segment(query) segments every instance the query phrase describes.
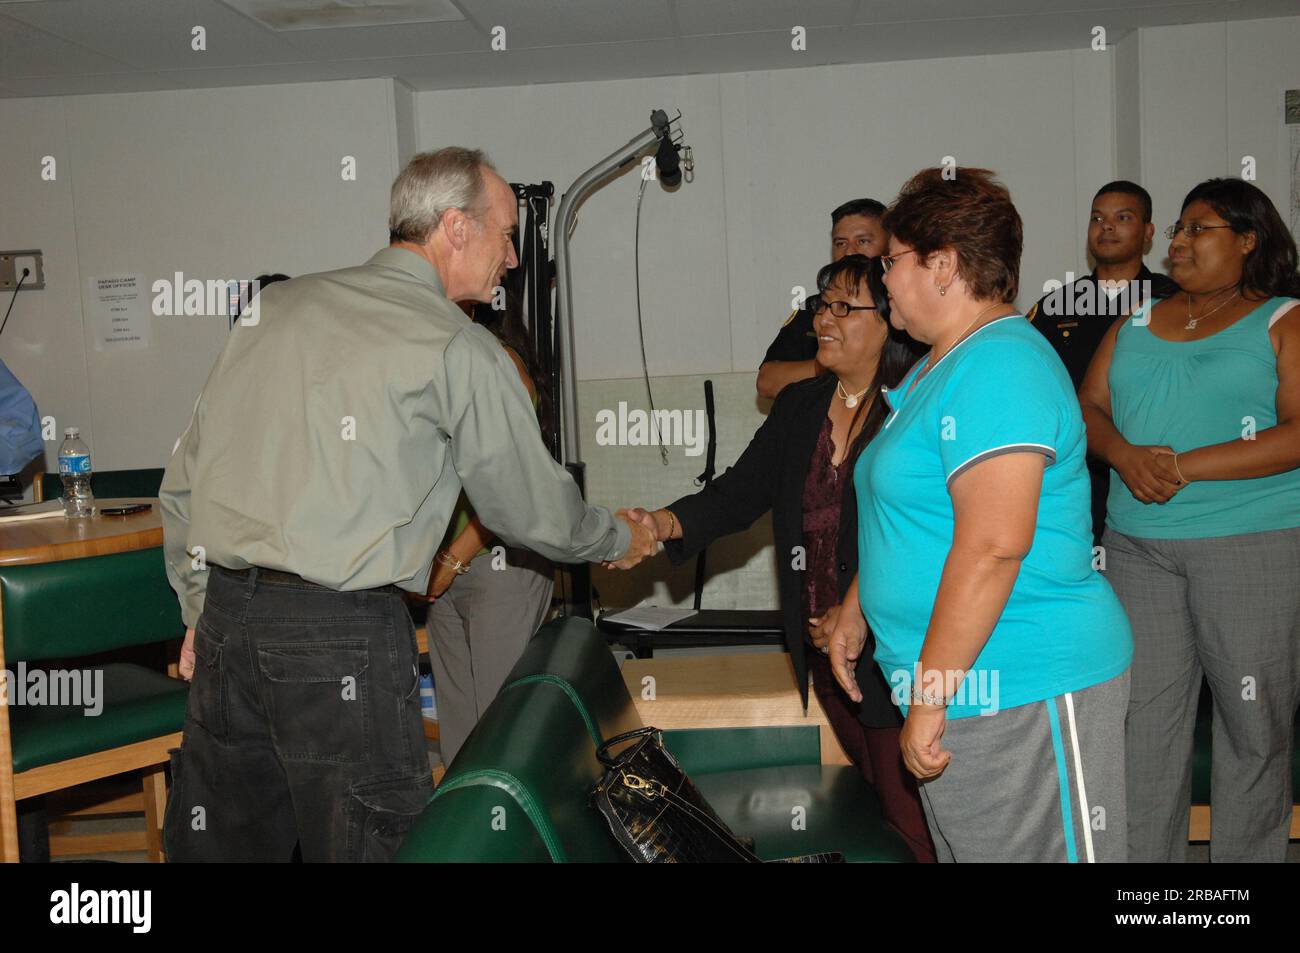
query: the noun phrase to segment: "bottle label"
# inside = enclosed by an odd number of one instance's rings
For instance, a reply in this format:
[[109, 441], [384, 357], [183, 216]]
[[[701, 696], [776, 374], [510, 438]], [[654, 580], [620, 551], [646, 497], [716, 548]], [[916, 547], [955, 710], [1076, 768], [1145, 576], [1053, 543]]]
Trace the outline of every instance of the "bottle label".
[[92, 473], [91, 458], [88, 454], [71, 456], [60, 456], [59, 461], [60, 474], [66, 476]]

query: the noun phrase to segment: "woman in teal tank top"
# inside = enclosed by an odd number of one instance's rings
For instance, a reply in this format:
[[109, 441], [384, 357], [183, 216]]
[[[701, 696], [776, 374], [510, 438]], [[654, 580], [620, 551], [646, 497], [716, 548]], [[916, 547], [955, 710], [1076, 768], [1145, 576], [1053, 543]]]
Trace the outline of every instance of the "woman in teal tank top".
[[1292, 817], [1291, 767], [1295, 712], [1300, 695], [1300, 309], [1296, 243], [1265, 193], [1243, 180], [1211, 179], [1191, 190], [1169, 235], [1170, 275], [1182, 290], [1119, 321], [1108, 332], [1079, 390], [1090, 451], [1113, 469], [1103, 547], [1108, 578], [1129, 613], [1135, 646], [1126, 732], [1130, 861], [1185, 860], [1190, 802], [1192, 743], [1203, 673], [1213, 696], [1212, 860], [1283, 861]]

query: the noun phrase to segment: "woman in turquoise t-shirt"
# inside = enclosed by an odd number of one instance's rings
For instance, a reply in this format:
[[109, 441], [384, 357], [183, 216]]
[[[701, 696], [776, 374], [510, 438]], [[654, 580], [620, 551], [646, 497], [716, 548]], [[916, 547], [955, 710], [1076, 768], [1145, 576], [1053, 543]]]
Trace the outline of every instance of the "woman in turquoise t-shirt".
[[1069, 376], [1053, 349], [1014, 308], [1022, 243], [1020, 218], [1005, 188], [983, 169], [935, 169], [913, 176], [884, 218], [891, 236], [885, 281], [900, 327], [932, 349], [897, 387], [882, 393], [892, 411], [854, 469], [859, 511], [859, 576], [840, 610], [830, 649], [837, 678], [852, 697], [851, 662], [862, 651], [867, 619], [876, 636], [875, 658], [907, 716], [900, 741], [905, 763], [917, 778], [938, 857], [950, 861], [1122, 861], [1124, 857], [1123, 721], [1132, 644], [1128, 623], [1114, 593], [1092, 566], [1090, 495], [1082, 420]]
[[1213, 861], [1283, 861], [1292, 817], [1291, 769], [1294, 719], [1300, 691], [1300, 316], [1296, 245], [1268, 197], [1254, 185], [1236, 179], [1211, 179], [1195, 187], [1183, 201], [1179, 222], [1169, 229], [1170, 274], [1182, 291], [1121, 321], [1108, 331], [1079, 390], [1091, 453], [1108, 462], [1119, 478], [1111, 480], [1104, 548], [1108, 577], [1129, 613], [1136, 643], [1126, 734], [1130, 860], [1185, 861], [1190, 803], [1192, 745], [1203, 672], [1213, 697]]

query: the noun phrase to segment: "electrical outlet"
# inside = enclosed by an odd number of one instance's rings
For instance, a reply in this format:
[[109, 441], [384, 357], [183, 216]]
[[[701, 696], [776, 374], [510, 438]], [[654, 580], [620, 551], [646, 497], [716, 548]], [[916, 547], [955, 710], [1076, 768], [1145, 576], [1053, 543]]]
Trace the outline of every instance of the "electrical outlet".
[[22, 283], [20, 290], [41, 290], [45, 288], [43, 272], [43, 251], [39, 250], [0, 251], [0, 292], [17, 289], [22, 278], [23, 268], [27, 268], [30, 273]]

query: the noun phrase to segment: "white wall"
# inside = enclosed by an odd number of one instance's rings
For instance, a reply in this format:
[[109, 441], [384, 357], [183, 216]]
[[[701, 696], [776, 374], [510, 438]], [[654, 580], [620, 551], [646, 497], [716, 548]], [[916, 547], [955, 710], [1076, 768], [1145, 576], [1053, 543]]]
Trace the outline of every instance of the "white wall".
[[1283, 91], [1300, 87], [1300, 17], [1141, 30], [1141, 179], [1153, 196], [1158, 234], [1148, 262], [1154, 269], [1164, 262], [1168, 244], [1159, 231], [1177, 219], [1182, 198], [1196, 183], [1214, 176], [1242, 176], [1242, 157], [1255, 157], [1258, 186], [1267, 193], [1287, 221], [1290, 207], [1290, 171], [1289, 132], [1284, 124]]
[[[32, 392], [41, 415], [54, 415], [59, 430], [77, 424], [92, 447], [96, 469], [163, 466], [191, 413], [193, 402], [226, 338], [225, 317], [151, 317], [151, 347], [141, 350], [95, 351], [94, 324], [83, 317], [88, 278], [123, 272], [140, 273], [147, 286], [180, 270], [188, 279], [246, 278], [272, 270], [294, 275], [353, 264], [385, 245], [387, 194], [398, 163], [391, 80], [349, 82], [1, 101], [0, 181], [0, 247], [43, 249], [47, 290], [20, 294], [0, 345], [0, 355]], [[57, 160], [55, 182], [41, 181], [41, 158], [49, 154]], [[357, 158], [356, 181], [343, 181], [342, 158]], [[46, 468], [56, 468], [58, 440], [46, 445]]]
[[[42, 416], [51, 415], [63, 426], [89, 421], [90, 387], [82, 332], [80, 280], [72, 178], [73, 161], [64, 99], [0, 100], [0, 180], [0, 246], [7, 250], [42, 249], [46, 290], [19, 292], [0, 341], [0, 357], [32, 393]], [[54, 180], [42, 180], [42, 162], [45, 156], [55, 156]], [[57, 467], [57, 442], [52, 449], [47, 445], [45, 470]], [[0, 307], [9, 308], [12, 293], [5, 293]]]
[[[762, 355], [789, 311], [792, 286], [811, 287], [817, 268], [829, 258], [829, 211], [847, 199], [870, 195], [889, 202], [910, 174], [951, 154], [960, 164], [990, 166], [1004, 177], [1026, 222], [1023, 304], [1036, 300], [1043, 281], [1083, 262], [1083, 223], [1095, 188], [1113, 176], [1111, 54], [1083, 50], [1002, 56], [630, 81], [418, 93], [417, 102], [422, 150], [455, 144], [484, 147], [511, 181], [552, 181], [561, 191], [590, 166], [647, 127], [651, 108], [681, 110], [686, 138], [695, 151], [696, 179], [672, 195], [651, 184], [642, 208], [641, 273], [647, 361], [659, 408], [703, 408], [702, 380], [714, 378], [719, 420], [718, 471], [734, 462], [763, 417], [752, 385]], [[704, 461], [673, 447], [666, 469], [655, 448], [599, 447], [593, 442], [595, 413], [626, 399], [632, 407], [646, 407], [636, 323], [633, 229], [639, 175], [632, 169], [586, 200], [572, 241], [579, 397], [589, 498], [601, 504], [660, 506], [690, 491]], [[774, 559], [765, 522], [712, 550], [706, 604], [717, 607], [775, 608]], [[663, 561], [631, 574], [593, 573], [605, 605], [682, 603], [690, 600], [691, 566], [669, 575]]]
[[[583, 171], [647, 126], [651, 107], [678, 110], [696, 161], [696, 180], [670, 195], [652, 185], [642, 208], [641, 275], [647, 358], [651, 376], [727, 372], [750, 373], [790, 309], [791, 287], [811, 285], [818, 267], [829, 258], [829, 211], [843, 200], [868, 195], [889, 201], [910, 174], [951, 154], [960, 164], [991, 166], [1008, 182], [1026, 223], [1025, 287], [1032, 290], [1083, 255], [1079, 222], [1095, 189], [1113, 170], [1110, 54], [1083, 50], [987, 57], [581, 84], [417, 93], [422, 150], [455, 143], [484, 147], [511, 180], [552, 180], [562, 191]], [[640, 374], [634, 291], [633, 228], [638, 175], [633, 169], [586, 201], [572, 242], [579, 379], [636, 377]]]

